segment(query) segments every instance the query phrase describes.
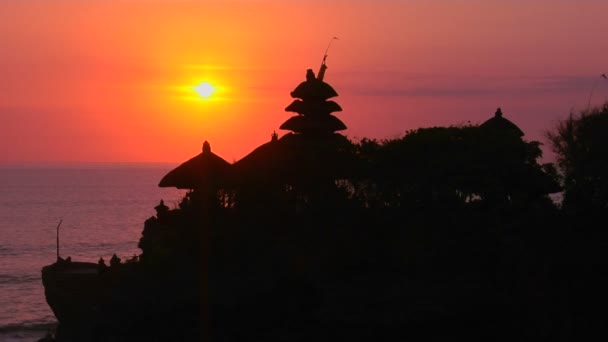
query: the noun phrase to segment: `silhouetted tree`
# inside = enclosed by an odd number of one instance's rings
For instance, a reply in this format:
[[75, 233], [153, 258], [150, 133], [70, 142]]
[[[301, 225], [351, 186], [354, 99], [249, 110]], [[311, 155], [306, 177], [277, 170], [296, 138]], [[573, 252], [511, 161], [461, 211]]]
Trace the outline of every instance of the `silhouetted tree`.
[[547, 132], [547, 136], [550, 141], [554, 151], [557, 155], [557, 163], [563, 179], [564, 194], [563, 199], [563, 207], [566, 212], [574, 215], [596, 213], [605, 213], [608, 208], [608, 103], [601, 107], [583, 111], [577, 114], [571, 113], [568, 118], [560, 121], [554, 130]]
[[551, 164], [541, 165], [537, 160], [543, 155], [538, 141], [527, 142], [518, 135], [509, 131], [503, 132], [489, 131], [479, 126], [452, 126], [425, 128], [408, 131], [403, 137], [379, 142], [374, 140], [362, 140], [358, 145], [358, 152], [371, 168], [370, 181], [359, 185], [368, 203], [372, 197], [376, 202], [391, 207], [401, 207], [412, 210], [426, 209], [434, 211], [438, 208], [458, 210], [464, 206], [479, 202], [485, 206], [522, 205], [541, 199], [547, 199], [547, 195], [558, 190], [554, 169]]

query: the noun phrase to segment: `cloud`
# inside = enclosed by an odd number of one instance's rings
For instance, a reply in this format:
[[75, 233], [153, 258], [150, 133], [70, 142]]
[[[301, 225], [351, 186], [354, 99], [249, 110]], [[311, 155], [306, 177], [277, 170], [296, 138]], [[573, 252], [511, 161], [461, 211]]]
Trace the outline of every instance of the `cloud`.
[[523, 96], [527, 97], [545, 95], [571, 93], [588, 93], [595, 84], [599, 86], [600, 81], [608, 86], [608, 81], [599, 77], [594, 77], [587, 75], [571, 75], [529, 76], [479, 77], [456, 75], [449, 77], [444, 75], [418, 74], [410, 75], [398, 72], [390, 74], [385, 72], [377, 75], [360, 75], [359, 82], [345, 82], [340, 88], [343, 94], [362, 96], [415, 97], [471, 97], [506, 96]]

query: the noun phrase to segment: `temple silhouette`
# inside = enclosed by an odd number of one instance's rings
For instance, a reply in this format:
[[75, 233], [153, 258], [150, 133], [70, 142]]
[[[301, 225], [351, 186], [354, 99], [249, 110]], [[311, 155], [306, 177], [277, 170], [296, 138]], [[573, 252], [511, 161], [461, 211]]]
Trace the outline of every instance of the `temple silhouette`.
[[529, 227], [550, 222], [552, 203], [548, 196], [561, 188], [538, 160], [541, 153], [537, 143], [524, 141], [522, 131], [498, 111], [481, 125], [423, 128], [411, 131], [401, 138], [382, 141], [367, 139], [354, 143], [339, 133], [347, 127], [334, 113], [342, 111], [334, 88], [324, 81], [327, 67], [324, 60], [317, 75], [309, 68], [304, 79], [291, 93], [293, 100], [284, 110], [293, 114], [279, 127], [285, 134], [272, 133], [269, 140], [232, 165], [212, 152], [212, 145], [205, 140], [200, 153], [167, 173], [158, 185], [188, 190], [180, 204], [171, 209], [161, 200], [155, 215], [146, 220], [139, 244], [142, 252], [136, 259], [109, 265], [60, 260], [42, 270], [47, 301], [60, 322], [57, 341], [90, 340], [240, 341], [245, 340], [385, 340], [465, 338], [508, 341], [525, 336], [538, 337], [557, 332], [531, 320], [522, 305], [528, 300], [538, 305], [553, 305], [548, 298], [528, 297], [538, 289], [512, 285], [513, 281], [526, 279], [513, 265], [526, 265], [526, 260], [504, 247]]

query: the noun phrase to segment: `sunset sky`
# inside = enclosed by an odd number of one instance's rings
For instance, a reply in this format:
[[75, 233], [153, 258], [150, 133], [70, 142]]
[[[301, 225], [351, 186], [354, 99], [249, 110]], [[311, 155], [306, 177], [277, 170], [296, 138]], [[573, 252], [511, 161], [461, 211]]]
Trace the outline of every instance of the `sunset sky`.
[[[341, 0], [228, 0], [218, 1], [6, 0], [0, 1], [0, 163], [33, 162], [181, 162], [199, 153], [204, 140], [210, 141], [213, 151], [232, 163], [269, 139], [277, 128], [291, 115], [283, 110], [292, 100], [288, 94], [305, 78], [306, 68], [317, 70], [331, 37], [337, 36], [329, 52], [326, 80], [341, 94], [335, 99], [345, 110], [337, 115], [350, 128], [343, 133], [352, 138], [391, 138], [417, 127], [484, 122], [501, 106], [506, 117], [521, 127], [529, 140], [543, 139], [543, 133], [572, 110], [586, 109], [591, 94], [591, 103], [596, 105], [608, 100], [608, 81], [599, 76], [608, 72], [608, 0]], [[217, 88], [209, 99], [203, 100], [191, 89], [205, 80]]]

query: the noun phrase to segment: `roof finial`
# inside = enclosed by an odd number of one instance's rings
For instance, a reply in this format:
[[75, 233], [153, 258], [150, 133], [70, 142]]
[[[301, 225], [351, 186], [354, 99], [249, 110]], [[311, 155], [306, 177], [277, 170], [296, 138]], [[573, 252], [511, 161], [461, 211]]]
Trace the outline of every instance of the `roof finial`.
[[501, 109], [502, 108], [498, 107], [495, 113], [495, 117], [502, 117], [503, 114]]
[[209, 143], [210, 142], [206, 141], [203, 143], [202, 152], [205, 153], [209, 153], [211, 152], [211, 148]]
[[315, 75], [313, 70], [311, 69], [307, 69], [306, 74], [306, 80], [309, 81], [313, 81], [315, 79]]

